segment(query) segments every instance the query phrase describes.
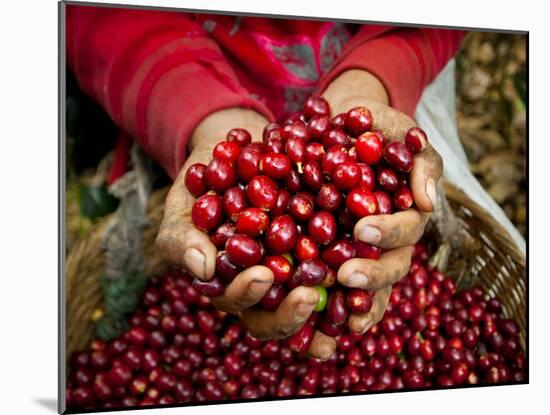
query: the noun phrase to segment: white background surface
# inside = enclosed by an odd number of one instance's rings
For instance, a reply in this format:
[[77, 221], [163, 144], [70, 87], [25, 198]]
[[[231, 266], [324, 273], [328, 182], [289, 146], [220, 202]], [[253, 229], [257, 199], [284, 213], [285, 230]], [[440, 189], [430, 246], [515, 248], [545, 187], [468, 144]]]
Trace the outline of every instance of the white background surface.
[[[23, 1], [11, 0], [2, 3], [0, 34], [0, 140], [0, 219], [0, 308], [0, 369], [1, 413], [48, 414], [55, 413], [57, 382], [57, 4], [54, 0]], [[488, 412], [497, 414], [541, 413], [548, 404], [548, 378], [550, 371], [548, 353], [548, 294], [550, 290], [550, 278], [544, 259], [547, 255], [548, 203], [548, 156], [550, 152], [548, 122], [549, 27], [544, 2], [462, 1], [449, 2], [393, 1], [306, 1], [280, 0], [263, 2], [242, 0], [222, 1], [209, 0], [208, 9], [320, 16], [402, 22], [480, 27], [495, 27], [531, 31], [530, 46], [530, 150], [530, 290], [530, 385], [523, 386], [333, 398], [157, 410], [138, 413], [160, 413], [215, 414], [222, 410], [229, 415], [235, 414], [309, 413], [367, 414], [386, 413], [459, 414]], [[205, 1], [151, 1], [125, 0], [117, 3], [170, 5], [193, 8], [205, 7]]]

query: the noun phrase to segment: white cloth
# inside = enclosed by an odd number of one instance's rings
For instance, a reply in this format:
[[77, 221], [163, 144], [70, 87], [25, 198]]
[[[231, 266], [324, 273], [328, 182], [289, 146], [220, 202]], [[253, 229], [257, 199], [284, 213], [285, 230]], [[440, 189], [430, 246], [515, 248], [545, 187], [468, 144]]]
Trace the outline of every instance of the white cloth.
[[490, 213], [507, 231], [525, 256], [526, 246], [525, 240], [493, 198], [486, 192], [475, 177], [470, 171], [466, 155], [459, 138], [456, 120], [455, 95], [455, 61], [451, 60], [440, 74], [425, 90], [417, 107], [414, 117], [419, 126], [425, 130], [433, 147], [437, 150], [444, 160], [444, 175], [446, 179], [462, 190], [474, 201]]

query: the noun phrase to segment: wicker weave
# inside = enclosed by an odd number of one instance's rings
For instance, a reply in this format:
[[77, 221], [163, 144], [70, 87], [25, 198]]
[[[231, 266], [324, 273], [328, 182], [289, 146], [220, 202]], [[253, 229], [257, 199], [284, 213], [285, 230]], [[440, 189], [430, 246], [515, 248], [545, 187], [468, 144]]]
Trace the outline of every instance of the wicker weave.
[[[502, 300], [505, 315], [516, 320], [521, 330], [520, 339], [522, 346], [525, 347], [526, 333], [526, 314], [525, 259], [503, 228], [486, 212], [469, 199], [465, 194], [449, 184], [445, 184], [445, 191], [451, 209], [457, 217], [460, 233], [464, 236], [462, 245], [454, 248], [446, 271], [462, 285], [480, 284], [491, 296], [496, 295]], [[104, 267], [104, 257], [101, 246], [101, 237], [108, 222], [112, 217], [108, 216], [90, 229], [86, 235], [74, 246], [67, 259], [66, 279], [67, 357], [72, 351], [85, 349], [94, 333], [92, 315], [102, 304], [102, 294], [99, 281]], [[147, 275], [161, 273], [167, 266], [156, 252], [155, 239], [164, 210], [164, 201], [167, 189], [153, 193], [148, 208], [148, 217], [151, 225], [144, 231], [142, 241], [143, 253], [147, 262]]]

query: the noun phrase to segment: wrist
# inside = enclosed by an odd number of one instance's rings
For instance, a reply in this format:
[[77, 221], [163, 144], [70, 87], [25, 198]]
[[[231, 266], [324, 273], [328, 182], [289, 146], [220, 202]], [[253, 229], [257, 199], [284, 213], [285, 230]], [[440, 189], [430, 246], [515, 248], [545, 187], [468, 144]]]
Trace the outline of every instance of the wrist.
[[224, 140], [229, 130], [233, 128], [243, 128], [249, 131], [252, 136], [252, 141], [261, 141], [263, 129], [269, 121], [262, 115], [250, 109], [238, 108], [228, 108], [213, 113], [204, 118], [197, 126], [191, 135], [188, 146], [190, 153], [199, 148], [206, 147], [211, 148], [215, 143]]
[[334, 112], [334, 115], [347, 111], [355, 106], [364, 105], [366, 101], [377, 102], [385, 105], [389, 105], [389, 96], [384, 86], [380, 80], [372, 74], [364, 70], [358, 69], [352, 69], [344, 72], [337, 77], [330, 83], [322, 94], [329, 103]]

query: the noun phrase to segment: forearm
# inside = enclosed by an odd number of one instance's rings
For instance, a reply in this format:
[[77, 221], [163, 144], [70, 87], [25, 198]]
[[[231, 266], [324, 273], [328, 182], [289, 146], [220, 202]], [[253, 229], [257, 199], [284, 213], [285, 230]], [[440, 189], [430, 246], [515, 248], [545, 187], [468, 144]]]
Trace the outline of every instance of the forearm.
[[[437, 75], [459, 48], [464, 32], [451, 30], [429, 29], [396, 28], [374, 36], [370, 27], [365, 24], [355, 36], [334, 66], [320, 81], [320, 91], [329, 90], [332, 86], [341, 76], [353, 78], [349, 73], [357, 72], [369, 73], [385, 89], [387, 102], [394, 109], [412, 116], [424, 89]], [[361, 89], [365, 82], [361, 82], [345, 87], [355, 95], [363, 95], [365, 91]], [[365, 92], [371, 101], [380, 101], [381, 97], [377, 94], [373, 95], [369, 90]]]
[[330, 83], [322, 94], [332, 107], [333, 115], [348, 111], [349, 109], [359, 105], [364, 105], [364, 101], [374, 101], [386, 105], [390, 104], [388, 94], [383, 84], [373, 75], [365, 70], [357, 69], [351, 69], [342, 73]]

